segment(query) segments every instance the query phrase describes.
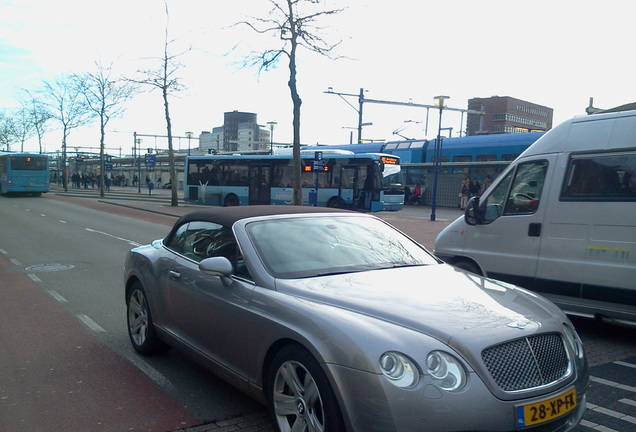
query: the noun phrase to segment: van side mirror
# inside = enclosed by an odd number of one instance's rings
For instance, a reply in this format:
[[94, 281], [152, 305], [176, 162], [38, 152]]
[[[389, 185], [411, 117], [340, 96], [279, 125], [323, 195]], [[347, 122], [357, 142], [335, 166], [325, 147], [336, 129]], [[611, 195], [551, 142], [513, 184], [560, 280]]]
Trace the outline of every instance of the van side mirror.
[[483, 215], [480, 214], [479, 205], [479, 197], [473, 197], [468, 201], [465, 212], [464, 219], [467, 224], [473, 226], [479, 224], [483, 222]]

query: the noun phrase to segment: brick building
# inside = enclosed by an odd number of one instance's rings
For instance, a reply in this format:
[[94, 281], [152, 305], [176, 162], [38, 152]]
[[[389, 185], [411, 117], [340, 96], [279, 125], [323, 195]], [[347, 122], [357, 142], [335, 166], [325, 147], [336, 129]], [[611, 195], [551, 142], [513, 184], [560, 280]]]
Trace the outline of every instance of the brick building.
[[468, 101], [468, 110], [480, 111], [485, 114], [468, 114], [466, 134], [469, 136], [474, 135], [527, 132], [532, 131], [546, 131], [552, 129], [553, 109], [518, 99], [506, 96], [502, 97], [494, 96], [489, 98], [473, 98]]

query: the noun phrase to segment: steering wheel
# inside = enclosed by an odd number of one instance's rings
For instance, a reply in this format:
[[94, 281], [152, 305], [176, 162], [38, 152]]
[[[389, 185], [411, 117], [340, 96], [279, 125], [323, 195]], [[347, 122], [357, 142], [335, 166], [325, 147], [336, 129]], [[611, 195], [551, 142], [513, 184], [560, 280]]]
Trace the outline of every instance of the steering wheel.
[[535, 200], [535, 198], [528, 195], [524, 193], [515, 193], [514, 195], [514, 199], [518, 199], [530, 201]]
[[536, 198], [524, 193], [515, 193], [513, 196], [513, 203], [515, 207], [529, 211], [533, 211], [537, 208], [539, 200]]

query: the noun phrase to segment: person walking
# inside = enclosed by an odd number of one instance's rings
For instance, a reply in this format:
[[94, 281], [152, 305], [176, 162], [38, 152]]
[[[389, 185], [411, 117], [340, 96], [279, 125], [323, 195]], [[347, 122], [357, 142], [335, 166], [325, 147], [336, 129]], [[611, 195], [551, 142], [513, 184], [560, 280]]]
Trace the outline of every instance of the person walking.
[[470, 179], [467, 175], [464, 180], [462, 182], [460, 186], [459, 199], [460, 197], [460, 208], [461, 210], [465, 210], [467, 204], [469, 193]]
[[477, 197], [475, 196], [480, 196], [481, 192], [481, 187], [479, 183], [476, 178], [475, 179], [474, 177], [470, 183], [469, 190], [469, 194], [470, 198]]

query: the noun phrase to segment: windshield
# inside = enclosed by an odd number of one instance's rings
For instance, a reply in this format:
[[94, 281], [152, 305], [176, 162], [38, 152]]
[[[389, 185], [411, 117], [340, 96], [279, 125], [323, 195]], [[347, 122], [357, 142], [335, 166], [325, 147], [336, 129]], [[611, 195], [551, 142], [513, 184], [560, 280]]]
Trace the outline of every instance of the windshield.
[[386, 164], [382, 173], [382, 185], [383, 189], [401, 188], [403, 184], [403, 175], [400, 165], [392, 165]]
[[326, 216], [291, 218], [254, 222], [247, 225], [247, 231], [267, 271], [276, 278], [300, 278], [408, 266], [435, 264], [439, 262], [422, 247], [379, 219], [364, 217], [335, 217], [330, 215]]

